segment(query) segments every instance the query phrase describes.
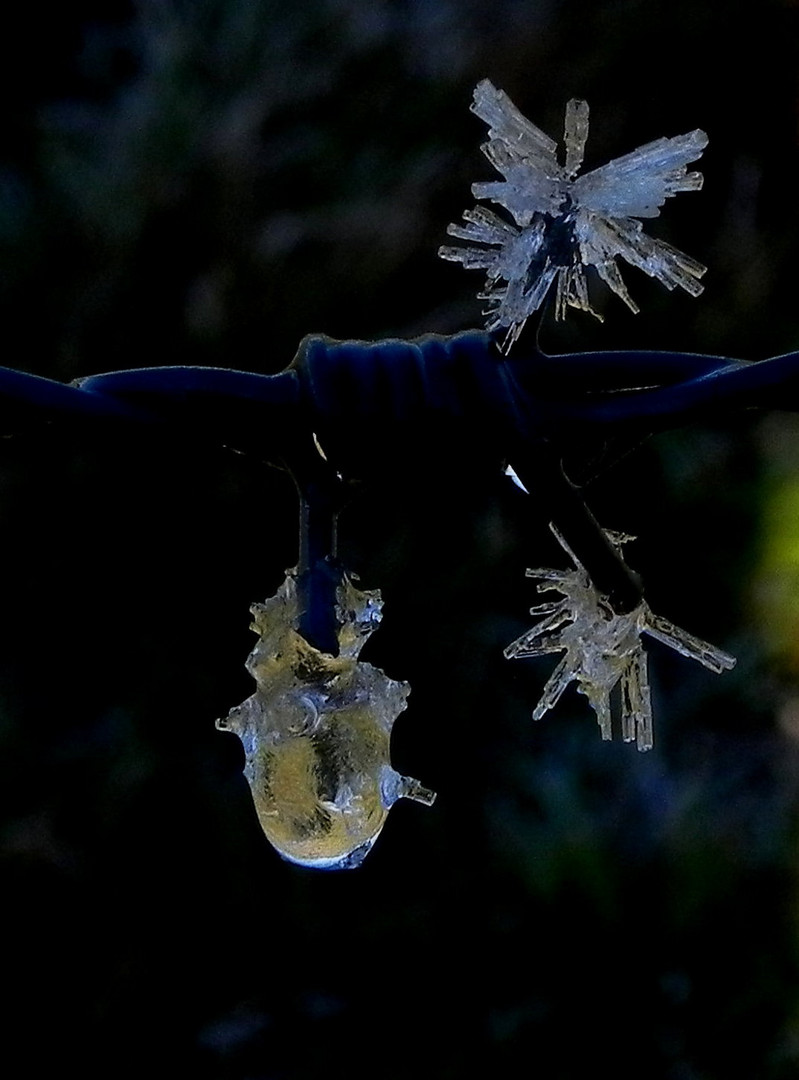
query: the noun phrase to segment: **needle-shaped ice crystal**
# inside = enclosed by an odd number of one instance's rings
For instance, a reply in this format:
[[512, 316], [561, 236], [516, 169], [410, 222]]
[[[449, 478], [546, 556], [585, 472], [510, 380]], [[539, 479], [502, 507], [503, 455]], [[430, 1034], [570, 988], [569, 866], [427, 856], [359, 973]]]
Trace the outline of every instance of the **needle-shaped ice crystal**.
[[475, 89], [472, 110], [489, 125], [489, 140], [481, 149], [504, 180], [473, 184], [473, 196], [499, 204], [511, 215], [512, 222], [483, 206], [464, 212], [464, 224], [451, 224], [447, 231], [468, 246], [441, 246], [439, 256], [488, 273], [482, 299], [487, 300], [488, 330], [507, 328], [506, 349], [517, 339], [527, 318], [540, 307], [551, 286], [556, 283], [556, 317], [563, 318], [569, 305], [601, 317], [590, 305], [585, 268], [592, 265], [601, 279], [635, 312], [639, 310], [624, 284], [616, 260], [620, 257], [672, 289], [678, 285], [695, 297], [703, 291], [699, 279], [707, 268], [677, 249], [644, 233], [640, 218], [657, 217], [665, 199], [679, 192], [701, 189], [702, 173], [686, 171], [688, 164], [698, 159], [709, 140], [701, 129], [671, 138], [660, 138], [579, 177], [588, 131], [588, 104], [572, 98], [566, 106], [564, 164], [558, 162], [556, 144], [518, 111], [506, 94], [484, 79]]
[[358, 659], [361, 648], [380, 622], [382, 603], [378, 591], [359, 591], [345, 574], [338, 591], [338, 657], [318, 651], [297, 632], [299, 613], [294, 574], [290, 572], [275, 596], [251, 609], [259, 638], [246, 664], [257, 685], [256, 692], [216, 725], [239, 735], [245, 750], [245, 771], [259, 819], [267, 838], [285, 859], [310, 867], [344, 870], [359, 865], [374, 843], [394, 802], [402, 796], [430, 805], [436, 796], [414, 779], [400, 775], [390, 766], [390, 733], [397, 716], [405, 709], [409, 684], [389, 679], [381, 669]]
[[[610, 694], [618, 682], [621, 692], [621, 728], [624, 741], [636, 739], [638, 750], [649, 750], [653, 744], [652, 711], [647, 672], [647, 659], [641, 641], [641, 634], [647, 634], [717, 673], [732, 667], [735, 661], [733, 657], [683, 630], [652, 612], [644, 602], [627, 614], [615, 614], [605, 599], [595, 588], [582, 564], [553, 524], [551, 529], [575, 566], [573, 570], [539, 569], [527, 570], [527, 576], [540, 579], [539, 592], [558, 591], [563, 599], [543, 603], [531, 609], [531, 614], [541, 616], [541, 621], [505, 649], [506, 658], [525, 658], [560, 652], [565, 653], [548, 680], [532, 717], [537, 720], [555, 705], [568, 685], [573, 681], [594, 707], [603, 739], [612, 738]], [[607, 533], [618, 552], [631, 537], [621, 534]]]

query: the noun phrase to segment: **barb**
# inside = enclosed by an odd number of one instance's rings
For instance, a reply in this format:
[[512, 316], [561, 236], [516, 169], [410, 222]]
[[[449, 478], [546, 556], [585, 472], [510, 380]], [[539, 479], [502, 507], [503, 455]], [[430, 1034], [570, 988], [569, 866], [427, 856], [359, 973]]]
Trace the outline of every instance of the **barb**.
[[[635, 608], [621, 615], [612, 609], [572, 548], [554, 525], [549, 526], [574, 565], [574, 570], [529, 569], [526, 576], [539, 579], [538, 592], [558, 591], [563, 599], [533, 607], [529, 613], [545, 617], [503, 650], [507, 659], [528, 658], [562, 651], [564, 655], [549, 678], [532, 715], [536, 721], [554, 707], [569, 684], [576, 681], [578, 691], [587, 697], [596, 714], [603, 740], [612, 738], [611, 693], [618, 684], [621, 691], [621, 728], [624, 741], [636, 740], [639, 751], [649, 750], [653, 744], [652, 710], [646, 658], [640, 638], [644, 633], [717, 673], [735, 666], [735, 658], [653, 613], [642, 599]], [[633, 538], [623, 534], [607, 533], [608, 540], [620, 555], [622, 546]]]

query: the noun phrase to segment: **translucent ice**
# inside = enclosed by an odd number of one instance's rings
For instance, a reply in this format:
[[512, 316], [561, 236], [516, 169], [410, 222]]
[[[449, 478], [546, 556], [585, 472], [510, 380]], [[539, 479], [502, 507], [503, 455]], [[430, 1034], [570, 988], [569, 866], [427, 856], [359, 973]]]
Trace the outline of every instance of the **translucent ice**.
[[638, 309], [622, 280], [616, 260], [620, 257], [672, 289], [678, 285], [694, 296], [699, 295], [705, 266], [669, 245], [646, 235], [639, 219], [658, 216], [665, 199], [679, 192], [701, 189], [702, 174], [686, 171], [688, 164], [700, 157], [708, 138], [701, 130], [652, 142], [578, 177], [588, 132], [588, 105], [573, 98], [566, 106], [563, 166], [557, 160], [557, 145], [518, 111], [506, 94], [484, 79], [475, 89], [472, 110], [489, 126], [489, 139], [482, 149], [503, 180], [473, 184], [474, 197], [497, 203], [508, 212], [513, 222], [482, 206], [463, 214], [465, 224], [450, 224], [448, 233], [468, 244], [440, 247], [439, 256], [487, 272], [486, 290], [479, 296], [487, 301], [488, 330], [507, 328], [506, 348], [516, 340], [527, 318], [540, 307], [551, 286], [556, 283], [556, 317], [563, 318], [568, 306], [594, 313], [589, 301], [585, 268], [592, 265], [601, 279], [636, 313]]
[[[717, 673], [734, 665], [734, 657], [693, 636], [652, 612], [644, 601], [629, 614], [617, 615], [593, 585], [585, 569], [559, 532], [551, 525], [552, 530], [574, 564], [574, 570], [535, 569], [527, 571], [527, 576], [540, 579], [539, 592], [558, 591], [563, 598], [532, 607], [530, 614], [542, 616], [541, 621], [505, 649], [507, 658], [524, 658], [559, 652], [564, 654], [546, 684], [532, 717], [537, 720], [556, 704], [566, 687], [573, 681], [594, 707], [603, 739], [612, 738], [610, 695], [616, 684], [620, 684], [622, 737], [626, 742], [636, 739], [638, 750], [649, 750], [653, 744], [652, 711], [647, 672], [647, 661], [641, 640], [641, 634], [647, 634]], [[618, 550], [632, 537], [608, 532], [608, 537]]]
[[358, 659], [361, 648], [380, 622], [382, 605], [378, 591], [359, 591], [345, 575], [338, 590], [339, 656], [315, 650], [296, 630], [299, 615], [294, 578], [291, 572], [273, 598], [252, 607], [253, 628], [260, 637], [246, 663], [258, 686], [254, 694], [216, 725], [239, 736], [246, 752], [244, 773], [252, 793], [258, 817], [269, 841], [285, 859], [310, 867], [347, 870], [360, 864], [374, 843], [394, 802], [403, 796], [430, 805], [436, 796], [416, 781], [400, 775], [391, 767], [389, 753], [390, 733], [397, 716], [405, 709], [409, 685], [389, 679], [381, 670]]

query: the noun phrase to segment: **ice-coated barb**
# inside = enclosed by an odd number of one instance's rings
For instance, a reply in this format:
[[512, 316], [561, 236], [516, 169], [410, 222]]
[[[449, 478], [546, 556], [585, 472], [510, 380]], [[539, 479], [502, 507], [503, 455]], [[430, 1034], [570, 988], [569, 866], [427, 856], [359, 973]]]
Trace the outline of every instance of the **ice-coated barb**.
[[390, 738], [394, 722], [406, 706], [409, 684], [390, 679], [381, 669], [359, 659], [362, 647], [380, 623], [382, 603], [378, 590], [359, 590], [345, 573], [337, 590], [338, 656], [319, 651], [301, 635], [296, 571], [290, 571], [275, 596], [251, 607], [258, 640], [246, 664], [257, 685], [254, 694], [217, 723], [219, 729], [233, 732], [241, 739], [245, 754], [244, 774], [250, 786], [257, 815], [268, 840], [285, 859], [311, 868], [348, 869], [359, 865], [373, 845], [393, 804], [402, 797], [431, 806], [436, 794], [416, 780], [395, 772], [390, 761]]
[[[538, 591], [557, 591], [563, 595], [560, 601], [538, 605], [530, 609], [531, 614], [546, 617], [504, 649], [506, 658], [528, 658], [556, 652], [564, 653], [546, 684], [532, 715], [536, 721], [555, 705], [569, 684], [576, 681], [578, 691], [586, 696], [594, 709], [603, 739], [612, 738], [611, 692], [619, 685], [621, 700], [621, 730], [624, 741], [636, 740], [639, 751], [650, 749], [653, 744], [652, 711], [646, 657], [641, 640], [642, 634], [647, 634], [717, 673], [732, 667], [736, 661], [732, 656], [692, 635], [652, 612], [644, 601], [629, 613], [618, 616], [594, 586], [586, 570], [553, 524], [549, 526], [574, 565], [572, 570], [527, 570], [527, 576], [540, 579]], [[633, 537], [608, 531], [607, 536], [617, 551]]]
[[569, 306], [601, 317], [590, 305], [586, 268], [592, 266], [601, 280], [635, 312], [639, 310], [624, 284], [616, 261], [621, 258], [671, 289], [679, 286], [695, 297], [703, 291], [699, 280], [707, 268], [677, 249], [644, 233], [640, 218], [657, 217], [666, 199], [680, 192], [701, 189], [702, 173], [687, 171], [687, 165], [700, 157], [709, 140], [701, 129], [671, 138], [660, 138], [579, 177], [589, 126], [588, 103], [574, 98], [566, 104], [563, 165], [557, 159], [557, 144], [521, 114], [505, 93], [485, 79], [475, 88], [472, 109], [489, 127], [489, 137], [481, 149], [503, 180], [474, 183], [472, 190], [474, 197], [496, 203], [509, 213], [512, 222], [481, 206], [463, 213], [465, 224], [450, 224], [448, 234], [466, 242], [466, 246], [441, 246], [438, 254], [446, 260], [460, 262], [467, 268], [487, 271], [486, 285], [479, 298], [486, 300], [487, 329], [506, 329], [504, 348], [509, 349], [519, 335], [527, 318], [541, 306], [552, 285], [556, 283], [555, 317], [563, 318]]

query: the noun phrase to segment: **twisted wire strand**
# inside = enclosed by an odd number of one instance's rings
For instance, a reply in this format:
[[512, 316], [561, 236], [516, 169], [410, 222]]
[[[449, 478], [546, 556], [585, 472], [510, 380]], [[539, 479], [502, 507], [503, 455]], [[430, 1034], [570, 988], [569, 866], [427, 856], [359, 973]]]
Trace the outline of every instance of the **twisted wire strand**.
[[[755, 362], [692, 353], [611, 351], [550, 356], [520, 343], [512, 357], [501, 355], [495, 336], [478, 330], [446, 337], [430, 335], [414, 340], [338, 341], [318, 335], [304, 338], [291, 365], [274, 376], [223, 368], [174, 366], [133, 369], [91, 376], [68, 384], [0, 367], [0, 428], [13, 431], [35, 421], [127, 423], [140, 431], [154, 425], [204, 443], [215, 443], [254, 454], [294, 475], [303, 500], [305, 478], [312, 476], [316, 493], [328, 483], [312, 463], [320, 453], [329, 479], [376, 479], [390, 462], [438, 453], [445, 444], [461, 445], [513, 465], [545, 521], [554, 521], [600, 590], [619, 613], [631, 610], [641, 599], [641, 586], [606, 540], [575, 485], [564, 474], [561, 461], [572, 439], [593, 431], [608, 437], [638, 436], [744, 409], [799, 409], [799, 351]], [[311, 595], [315, 594], [315, 575], [329, 572], [319, 558], [308, 568]], [[310, 612], [308, 626], [325, 623]]]
[[305, 338], [293, 362], [274, 376], [224, 368], [171, 366], [130, 369], [91, 376], [69, 384], [8, 368], [0, 368], [0, 420], [108, 417], [142, 423], [193, 425], [197, 439], [220, 442], [230, 438], [248, 442], [241, 425], [256, 421], [263, 442], [276, 444], [299, 426], [311, 431], [327, 427], [332, 438], [345, 436], [347, 424], [361, 427], [371, 420], [390, 428], [432, 429], [437, 421], [460, 420], [501, 442], [550, 437], [564, 423], [608, 426], [655, 422], [667, 427], [743, 408], [799, 408], [799, 351], [755, 362], [698, 354], [662, 352], [592, 352], [549, 356], [536, 348], [503, 357], [491, 334], [475, 331], [448, 337], [431, 335], [411, 341], [342, 342], [319, 336]]

